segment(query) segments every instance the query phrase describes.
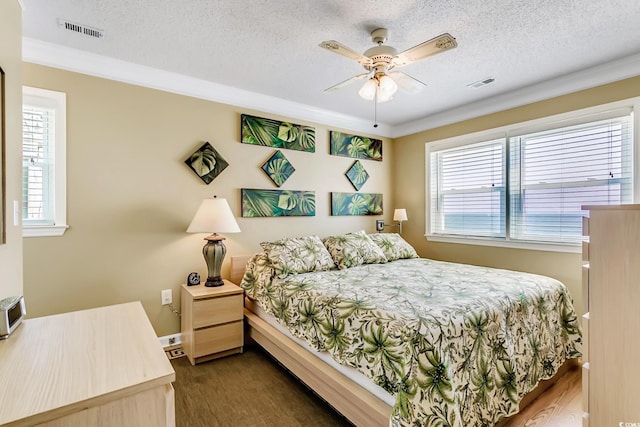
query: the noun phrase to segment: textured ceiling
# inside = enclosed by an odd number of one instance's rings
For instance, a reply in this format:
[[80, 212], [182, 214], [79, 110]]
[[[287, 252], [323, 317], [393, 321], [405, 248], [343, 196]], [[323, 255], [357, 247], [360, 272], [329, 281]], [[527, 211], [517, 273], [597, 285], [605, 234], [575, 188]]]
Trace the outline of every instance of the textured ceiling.
[[[361, 81], [330, 94], [324, 94], [323, 89], [364, 71], [357, 63], [318, 47], [320, 41], [334, 39], [361, 53], [373, 45], [369, 34], [374, 28], [385, 27], [390, 31], [388, 44], [401, 51], [447, 31], [457, 38], [458, 48], [404, 67], [402, 71], [426, 83], [426, 89], [415, 96], [399, 91], [390, 102], [379, 105], [378, 114], [381, 123], [397, 126], [485, 99], [492, 98], [529, 86], [622, 58], [640, 54], [640, 2], [633, 0], [459, 0], [440, 1], [408, 0], [381, 1], [371, 0], [184, 0], [23, 0], [23, 32], [26, 37], [181, 74], [362, 119], [372, 120], [374, 104], [357, 96]], [[58, 17], [106, 31], [103, 39], [95, 39], [60, 29], [57, 22]], [[488, 77], [495, 77], [495, 83], [474, 89], [466, 85]]]

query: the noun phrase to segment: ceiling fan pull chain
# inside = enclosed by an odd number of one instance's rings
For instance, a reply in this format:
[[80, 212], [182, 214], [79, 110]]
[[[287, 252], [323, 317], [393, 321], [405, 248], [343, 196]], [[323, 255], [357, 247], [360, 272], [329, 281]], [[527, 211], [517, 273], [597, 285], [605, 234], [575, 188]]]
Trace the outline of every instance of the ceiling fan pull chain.
[[373, 127], [376, 128], [378, 127], [377, 118], [377, 112], [378, 96], [378, 92], [379, 88], [377, 86], [376, 89], [374, 97], [374, 122]]

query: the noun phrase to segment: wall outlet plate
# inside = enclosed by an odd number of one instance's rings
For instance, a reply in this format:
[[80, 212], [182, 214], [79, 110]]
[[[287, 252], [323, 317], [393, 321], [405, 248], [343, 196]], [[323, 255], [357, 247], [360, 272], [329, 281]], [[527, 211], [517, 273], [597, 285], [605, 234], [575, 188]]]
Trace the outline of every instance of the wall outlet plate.
[[172, 303], [172, 290], [170, 289], [166, 289], [168, 290], [162, 290], [161, 293], [161, 297], [162, 305], [167, 305]]
[[384, 227], [384, 221], [382, 220], [376, 220], [376, 229], [378, 232], [383, 231]]

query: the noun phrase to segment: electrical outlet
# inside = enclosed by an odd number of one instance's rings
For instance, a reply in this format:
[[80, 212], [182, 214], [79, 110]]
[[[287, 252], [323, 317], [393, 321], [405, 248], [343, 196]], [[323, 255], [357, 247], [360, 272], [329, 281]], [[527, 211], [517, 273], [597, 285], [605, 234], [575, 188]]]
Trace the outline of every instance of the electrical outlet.
[[162, 305], [167, 305], [172, 303], [172, 291], [171, 289], [161, 290], [161, 297]]
[[384, 221], [382, 220], [376, 220], [376, 230], [379, 232], [383, 231], [384, 227]]

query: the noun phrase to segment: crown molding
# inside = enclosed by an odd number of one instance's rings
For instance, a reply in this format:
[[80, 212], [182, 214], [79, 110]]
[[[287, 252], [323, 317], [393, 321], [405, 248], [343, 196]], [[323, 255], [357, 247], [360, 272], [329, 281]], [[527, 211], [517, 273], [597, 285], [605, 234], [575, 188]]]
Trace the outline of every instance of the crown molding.
[[[371, 134], [371, 121], [303, 104], [236, 88], [128, 62], [30, 38], [23, 37], [23, 61], [52, 67], [122, 82], [278, 115]], [[382, 123], [375, 130], [376, 135], [395, 138], [513, 108], [640, 75], [640, 53], [632, 55], [512, 91], [441, 112], [413, 121], [394, 126]]]
[[502, 94], [431, 115], [427, 117], [392, 127], [392, 137], [396, 138], [439, 127], [533, 103], [606, 84], [640, 75], [640, 53], [639, 53], [602, 64]]
[[[371, 134], [372, 126], [370, 121], [271, 96], [256, 93], [187, 76], [87, 52], [26, 37], [23, 37], [22, 53], [23, 61], [121, 82], [155, 89], [240, 107], [346, 129]], [[382, 123], [374, 130], [377, 136], [390, 137], [392, 132], [391, 126]]]

